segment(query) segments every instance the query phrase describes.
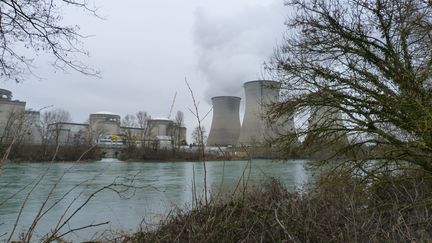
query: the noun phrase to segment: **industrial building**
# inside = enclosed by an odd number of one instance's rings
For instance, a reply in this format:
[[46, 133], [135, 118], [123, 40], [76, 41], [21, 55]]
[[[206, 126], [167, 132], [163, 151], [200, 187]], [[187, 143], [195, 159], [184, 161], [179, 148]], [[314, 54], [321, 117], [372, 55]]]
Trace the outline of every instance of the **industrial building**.
[[120, 133], [120, 116], [116, 114], [109, 112], [99, 112], [91, 114], [90, 113], [89, 120], [89, 132], [91, 137], [91, 141], [92, 143], [96, 143], [100, 137], [102, 137], [112, 135], [119, 135]]
[[35, 111], [25, 111], [26, 102], [21, 101], [12, 99], [13, 96], [11, 91], [3, 89], [0, 89], [0, 143], [5, 144], [3, 143], [22, 142], [32, 144], [41, 142], [41, 135], [39, 123], [39, 112]]
[[150, 146], [154, 148], [173, 148], [173, 146], [182, 145], [186, 145], [186, 127], [180, 125], [169, 119], [162, 118], [154, 119], [149, 119], [147, 128], [127, 127], [121, 126], [120, 121], [120, 116], [110, 112], [98, 112], [90, 114], [88, 124], [84, 123], [56, 122], [48, 125], [44, 132], [41, 123], [40, 111], [25, 110], [26, 102], [16, 100], [12, 100], [12, 92], [4, 89], [0, 89], [0, 143], [10, 143], [17, 141], [27, 144], [41, 144], [46, 143], [50, 144], [63, 145], [93, 144], [108, 147], [117, 147], [121, 148], [129, 145], [142, 146]]
[[103, 147], [116, 147], [120, 148], [133, 145], [138, 147], [143, 146], [148, 146], [154, 148], [167, 149], [179, 144], [183, 145], [186, 144], [186, 128], [181, 126], [177, 126], [175, 122], [166, 118], [150, 119], [146, 128], [128, 127], [121, 126], [120, 121], [120, 116], [110, 112], [99, 112], [90, 114], [89, 119], [89, 124], [85, 124], [61, 122], [50, 124], [49, 129], [51, 137], [51, 143], [64, 145], [83, 144], [96, 144]]
[[218, 96], [212, 98], [213, 114], [212, 122], [210, 131], [207, 142], [207, 146], [230, 146], [228, 145], [236, 146], [240, 133], [241, 128], [239, 114], [240, 102], [241, 98], [233, 96]]
[[0, 89], [0, 135], [1, 135], [0, 139], [1, 143], [8, 143], [18, 136], [18, 130], [19, 126], [23, 123], [24, 119], [25, 105], [27, 103], [20, 101], [16, 100], [12, 100], [12, 92], [4, 89]]
[[149, 136], [152, 140], [156, 140], [160, 148], [170, 148], [174, 145], [187, 145], [186, 140], [186, 127], [184, 127], [167, 118], [155, 118], [148, 121], [148, 128]]

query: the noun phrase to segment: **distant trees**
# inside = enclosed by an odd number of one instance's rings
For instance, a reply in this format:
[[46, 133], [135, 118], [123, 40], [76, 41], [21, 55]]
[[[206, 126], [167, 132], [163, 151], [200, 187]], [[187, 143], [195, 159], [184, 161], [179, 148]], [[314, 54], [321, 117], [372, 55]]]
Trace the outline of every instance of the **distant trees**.
[[129, 114], [127, 114], [121, 121], [121, 126], [128, 127], [138, 127], [137, 119], [136, 116]]
[[203, 126], [196, 126], [192, 132], [192, 135], [193, 143], [200, 147], [204, 147], [207, 141], [207, 132], [205, 127]]
[[[137, 115], [127, 114], [121, 121], [121, 126], [123, 127], [124, 135], [126, 140], [129, 145], [133, 145], [140, 141], [142, 146], [147, 146], [150, 140], [155, 140], [155, 134], [152, 134], [152, 130], [155, 123], [153, 125], [148, 121], [152, 119], [148, 112], [140, 111], [135, 114]], [[184, 113], [181, 111], [177, 111], [175, 118], [166, 129], [166, 136], [171, 136], [171, 144], [174, 150], [178, 150], [184, 139], [182, 135], [182, 128], [184, 121]]]
[[[415, 0], [366, 0], [350, 0], [346, 1], [336, 0], [289, 0], [286, 4], [296, 10], [294, 15], [287, 22], [288, 29], [284, 42], [277, 50], [271, 62], [267, 67], [282, 83], [283, 90], [282, 101], [274, 105], [271, 114], [274, 120], [286, 115], [323, 107], [329, 112], [322, 114], [322, 120], [329, 118], [331, 122], [322, 122], [320, 126], [314, 128], [314, 135], [320, 138], [331, 138], [342, 132], [350, 137], [350, 143], [334, 151], [333, 155], [349, 154], [353, 160], [343, 164], [349, 167], [359, 169], [367, 175], [373, 176], [381, 168], [400, 168], [402, 161], [432, 174], [432, 51], [432, 37], [431, 33], [432, 19], [432, 6], [429, 1]], [[340, 112], [342, 116], [334, 116], [332, 112]], [[377, 162], [372, 165], [371, 160]]]
[[13, 141], [15, 142], [23, 137], [27, 129], [25, 129], [26, 125], [27, 125], [25, 121], [25, 115], [23, 110], [11, 110], [6, 115], [6, 119], [5, 124], [2, 124], [1, 130], [2, 128], [0, 139], [0, 144], [4, 144], [4, 143], [8, 144], [12, 142]]
[[[21, 143], [25, 136], [29, 131], [29, 124], [26, 120], [24, 110], [18, 109], [11, 109], [6, 115], [6, 123], [1, 126], [2, 132], [1, 130], [0, 143], [0, 150], [2, 153], [0, 160], [0, 164], [8, 159], [13, 146]], [[4, 147], [5, 144], [8, 147]]]
[[63, 109], [58, 108], [56, 109], [44, 111], [41, 115], [41, 122], [40, 126], [42, 138], [42, 144], [47, 144], [53, 141], [58, 146], [63, 125], [62, 123], [68, 122], [72, 122], [71, 116], [69, 112]]
[[130, 146], [134, 146], [138, 138], [132, 128], [136, 128], [138, 127], [137, 118], [136, 116], [129, 114], [127, 114], [121, 121], [121, 126], [125, 127], [124, 128], [125, 137], [127, 145]]
[[33, 67], [32, 62], [39, 52], [44, 52], [49, 53], [54, 56], [53, 67], [60, 69], [72, 69], [87, 75], [97, 75], [96, 71], [80, 61], [79, 56], [84, 56], [88, 55], [87, 51], [82, 48], [81, 40], [84, 36], [79, 33], [79, 26], [73, 25], [65, 25], [63, 21], [63, 11], [68, 8], [78, 8], [95, 15], [95, 8], [91, 6], [87, 0], [44, 0], [32, 1], [10, 0], [8, 1], [0, 1], [0, 77], [4, 79], [10, 79], [20, 82], [25, 74], [32, 74]]
[[174, 149], [180, 149], [180, 147], [184, 141], [182, 141], [182, 132], [181, 130], [184, 125], [184, 113], [181, 111], [177, 111], [174, 122], [173, 130], [173, 141]]
[[151, 118], [151, 117], [147, 112], [143, 111], [139, 111], [136, 113], [137, 123], [139, 128], [143, 129], [143, 130], [141, 134], [141, 139], [144, 139], [145, 136], [147, 136], [149, 128], [148, 123], [148, 122]]
[[[121, 124], [124, 128], [124, 131], [127, 141], [128, 144], [131, 145], [135, 144], [137, 141], [140, 141], [141, 145], [145, 146], [145, 140], [149, 135], [149, 133], [150, 129], [148, 121], [152, 118], [151, 117], [147, 112], [143, 111], [138, 111], [135, 115], [131, 114], [128, 114], [122, 119]], [[129, 129], [130, 128], [139, 128], [139, 130]]]

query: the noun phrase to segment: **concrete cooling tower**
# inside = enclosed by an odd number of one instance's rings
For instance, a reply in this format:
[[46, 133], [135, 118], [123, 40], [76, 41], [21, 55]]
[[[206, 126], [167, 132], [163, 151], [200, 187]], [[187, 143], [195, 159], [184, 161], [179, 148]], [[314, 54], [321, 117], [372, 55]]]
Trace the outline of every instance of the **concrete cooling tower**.
[[257, 80], [244, 83], [245, 97], [245, 112], [238, 142], [239, 144], [250, 145], [263, 145], [274, 133], [268, 123], [267, 119], [265, 119], [268, 107], [271, 103], [278, 101], [280, 88], [280, 83], [275, 81], [261, 80]]
[[[324, 106], [317, 107], [311, 107], [311, 114], [309, 120], [308, 133], [305, 140], [305, 144], [310, 145], [319, 144], [323, 144], [323, 142], [328, 142], [342, 144], [348, 144], [348, 139], [346, 133], [340, 128], [343, 128], [342, 116], [341, 112], [333, 108]], [[324, 130], [330, 131], [323, 134], [319, 131]]]
[[240, 102], [241, 98], [232, 96], [218, 96], [212, 98], [213, 112], [213, 116], [212, 123], [207, 143], [208, 146], [219, 146], [236, 145], [239, 137], [241, 124], [240, 126], [239, 112]]

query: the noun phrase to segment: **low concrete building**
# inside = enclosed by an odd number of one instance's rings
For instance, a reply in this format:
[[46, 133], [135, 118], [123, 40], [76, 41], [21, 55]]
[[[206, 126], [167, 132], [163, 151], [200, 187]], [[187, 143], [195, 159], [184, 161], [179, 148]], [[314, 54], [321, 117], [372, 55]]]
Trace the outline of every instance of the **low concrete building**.
[[48, 125], [48, 132], [49, 140], [51, 144], [69, 145], [73, 145], [84, 144], [89, 143], [89, 124], [71, 123], [63, 122], [59, 122]]

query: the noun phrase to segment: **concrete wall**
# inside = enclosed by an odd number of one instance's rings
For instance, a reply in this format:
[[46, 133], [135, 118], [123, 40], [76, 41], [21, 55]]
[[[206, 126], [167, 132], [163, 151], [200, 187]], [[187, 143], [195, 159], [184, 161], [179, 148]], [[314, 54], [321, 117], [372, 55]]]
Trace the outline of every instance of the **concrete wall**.
[[227, 96], [212, 97], [213, 113], [212, 123], [211, 127], [207, 142], [207, 146], [219, 146], [236, 145], [240, 134], [240, 130], [241, 126], [239, 117], [240, 97]]

